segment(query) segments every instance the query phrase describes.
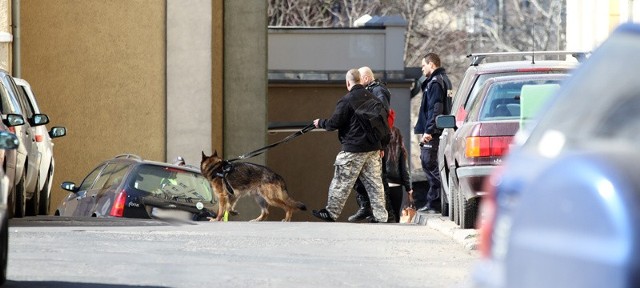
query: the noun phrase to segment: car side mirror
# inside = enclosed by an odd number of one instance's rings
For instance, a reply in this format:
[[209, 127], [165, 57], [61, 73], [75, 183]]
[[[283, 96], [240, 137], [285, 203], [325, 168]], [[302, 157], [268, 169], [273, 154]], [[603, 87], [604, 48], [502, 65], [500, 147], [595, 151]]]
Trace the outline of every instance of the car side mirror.
[[436, 127], [440, 129], [450, 128], [457, 129], [456, 124], [456, 120], [454, 115], [440, 115], [436, 117]]
[[8, 127], [20, 126], [25, 124], [25, 121], [22, 115], [16, 114], [7, 114], [5, 119], [3, 119], [3, 123]]
[[47, 124], [48, 122], [49, 124], [49, 119], [47, 115], [45, 114], [34, 114], [29, 120], [29, 124], [33, 127]]
[[19, 145], [19, 141], [16, 135], [12, 133], [4, 131], [0, 131], [0, 149], [16, 149]]
[[78, 192], [78, 188], [77, 188], [75, 183], [74, 182], [70, 182], [66, 181], [61, 184], [61, 188], [68, 191], [75, 193]]
[[51, 138], [56, 138], [61, 137], [66, 135], [66, 129], [65, 127], [57, 126], [55, 127], [53, 127], [48, 133]]

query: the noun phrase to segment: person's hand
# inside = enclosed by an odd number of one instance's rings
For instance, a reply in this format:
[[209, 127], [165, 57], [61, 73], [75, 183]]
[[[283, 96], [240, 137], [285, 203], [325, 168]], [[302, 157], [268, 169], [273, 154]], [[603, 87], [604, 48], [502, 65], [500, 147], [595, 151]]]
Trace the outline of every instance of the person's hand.
[[422, 142], [425, 143], [427, 143], [431, 141], [432, 139], [432, 135], [430, 134], [425, 134], [427, 133], [423, 134]]
[[320, 128], [319, 125], [319, 119], [315, 119], [313, 122], [313, 123], [315, 127], [316, 128]]
[[380, 152], [380, 157], [383, 158], [384, 158], [385, 153], [384, 150], [379, 150]]

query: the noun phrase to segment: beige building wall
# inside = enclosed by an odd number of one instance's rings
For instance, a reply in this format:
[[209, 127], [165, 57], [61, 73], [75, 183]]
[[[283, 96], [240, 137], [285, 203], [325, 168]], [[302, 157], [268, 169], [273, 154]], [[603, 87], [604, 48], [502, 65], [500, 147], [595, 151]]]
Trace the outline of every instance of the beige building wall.
[[13, 39], [11, 23], [11, 0], [0, 0], [0, 68], [6, 71], [11, 72], [11, 59], [11, 47]]
[[48, 126], [63, 125], [68, 128], [68, 136], [55, 140], [56, 171], [52, 193], [52, 212], [65, 194], [58, 186], [64, 180], [71, 180], [79, 183], [88, 172], [101, 161], [122, 153], [135, 153], [147, 159], [164, 161], [166, 155], [165, 82], [165, 1], [151, 0], [125, 1], [91, 0], [44, 1], [36, 0], [20, 0], [21, 30], [20, 64], [22, 77], [31, 83], [42, 110], [50, 116], [51, 122]]

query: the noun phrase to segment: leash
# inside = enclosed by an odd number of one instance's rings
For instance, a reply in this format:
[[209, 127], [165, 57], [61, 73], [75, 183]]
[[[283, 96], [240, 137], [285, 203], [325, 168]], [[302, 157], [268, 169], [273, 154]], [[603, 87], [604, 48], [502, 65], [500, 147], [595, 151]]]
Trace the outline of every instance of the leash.
[[231, 163], [236, 161], [251, 158], [263, 154], [266, 150], [270, 149], [283, 143], [286, 143], [316, 128], [313, 123], [306, 126], [300, 130], [290, 135], [279, 141], [261, 148], [242, 155], [235, 158], [227, 161]]
[[224, 160], [222, 163], [222, 171], [215, 173], [216, 177], [222, 178], [225, 185], [229, 194], [234, 195], [233, 187], [232, 187], [227, 179], [227, 175], [233, 170], [233, 162], [254, 157], [264, 153], [265, 151], [281, 144], [286, 143], [314, 129], [315, 129], [315, 124], [311, 123], [300, 130], [290, 135], [279, 141], [258, 149], [242, 155], [230, 160]]

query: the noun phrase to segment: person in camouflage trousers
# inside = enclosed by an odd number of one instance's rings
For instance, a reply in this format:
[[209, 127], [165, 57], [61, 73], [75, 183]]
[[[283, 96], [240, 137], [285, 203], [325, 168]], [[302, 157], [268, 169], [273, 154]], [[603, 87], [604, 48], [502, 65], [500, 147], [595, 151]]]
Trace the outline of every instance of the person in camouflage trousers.
[[372, 142], [366, 133], [365, 128], [356, 120], [354, 107], [358, 107], [367, 100], [376, 98], [360, 84], [360, 75], [357, 69], [350, 69], [346, 75], [346, 85], [349, 92], [338, 101], [335, 111], [330, 119], [314, 119], [315, 128], [323, 128], [329, 131], [338, 130], [338, 138], [342, 145], [334, 164], [335, 168], [333, 180], [330, 185], [327, 206], [319, 210], [313, 210], [313, 215], [325, 221], [333, 222], [339, 217], [357, 179], [361, 180], [365, 187], [369, 196], [374, 218], [371, 222], [386, 222], [388, 215], [385, 206], [384, 190], [382, 179], [381, 156], [383, 148], [380, 142]]

